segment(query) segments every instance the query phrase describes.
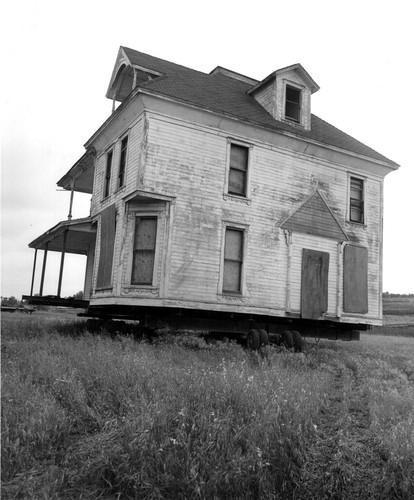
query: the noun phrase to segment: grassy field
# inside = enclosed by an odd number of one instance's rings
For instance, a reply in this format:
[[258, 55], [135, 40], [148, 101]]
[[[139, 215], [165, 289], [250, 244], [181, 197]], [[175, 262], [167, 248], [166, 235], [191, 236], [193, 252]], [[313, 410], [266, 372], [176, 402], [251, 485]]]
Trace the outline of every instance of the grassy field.
[[237, 345], [221, 343], [209, 345], [191, 336], [168, 337], [154, 344], [86, 332], [82, 323], [61, 316], [4, 314], [2, 320], [2, 498], [88, 499], [235, 498], [277, 499], [290, 498], [301, 499], [414, 498], [414, 338], [371, 335], [363, 335], [360, 342], [345, 343], [328, 341], [306, 343], [304, 354], [295, 354], [279, 348], [268, 348], [263, 355], [247, 352]]

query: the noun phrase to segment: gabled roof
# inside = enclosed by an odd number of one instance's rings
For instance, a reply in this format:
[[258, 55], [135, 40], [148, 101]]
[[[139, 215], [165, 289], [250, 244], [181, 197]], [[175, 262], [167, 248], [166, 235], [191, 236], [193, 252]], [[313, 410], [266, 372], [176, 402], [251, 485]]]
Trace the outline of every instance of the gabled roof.
[[297, 63], [277, 70], [269, 75], [263, 80], [254, 85], [250, 90], [249, 88], [248, 94], [251, 94], [264, 85], [265, 85], [270, 81], [276, 78], [277, 75], [282, 75], [282, 74], [294, 71], [298, 73], [300, 76], [307, 84], [312, 93], [318, 91], [320, 87], [318, 85], [304, 68], [301, 64]]
[[[198, 71], [124, 47], [121, 48], [127, 62], [133, 66], [146, 69], [155, 73], [161, 73], [163, 76], [137, 83], [137, 88], [161, 95], [218, 113], [237, 118], [276, 131], [283, 131], [330, 146], [385, 163], [392, 168], [397, 168], [398, 164], [389, 159], [314, 115], [311, 120], [311, 130], [306, 130], [288, 123], [276, 120], [248, 93], [259, 81], [246, 77], [238, 78], [229, 70], [214, 70], [209, 74]], [[292, 65], [302, 71], [307, 74], [300, 65]]]

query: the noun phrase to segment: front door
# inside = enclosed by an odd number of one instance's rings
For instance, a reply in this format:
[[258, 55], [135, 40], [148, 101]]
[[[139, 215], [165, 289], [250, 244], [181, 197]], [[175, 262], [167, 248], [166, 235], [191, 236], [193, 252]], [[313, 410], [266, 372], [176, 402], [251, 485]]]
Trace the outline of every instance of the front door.
[[301, 293], [301, 317], [311, 319], [320, 319], [327, 312], [328, 306], [328, 283], [329, 261], [330, 253], [307, 249], [303, 249], [302, 256]]

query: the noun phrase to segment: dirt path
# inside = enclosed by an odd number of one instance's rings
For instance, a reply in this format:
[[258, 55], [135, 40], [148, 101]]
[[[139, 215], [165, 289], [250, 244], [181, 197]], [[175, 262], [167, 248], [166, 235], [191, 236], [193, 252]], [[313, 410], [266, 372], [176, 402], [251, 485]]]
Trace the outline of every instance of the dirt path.
[[370, 430], [370, 423], [369, 412], [362, 381], [350, 370], [343, 366], [337, 368], [333, 379], [333, 383], [325, 406], [321, 409], [320, 416], [316, 431], [316, 438], [309, 450], [307, 460], [302, 470], [301, 481], [295, 494], [294, 499], [353, 499], [381, 499], [381, 493], [378, 489], [383, 472], [383, 463], [379, 446]]

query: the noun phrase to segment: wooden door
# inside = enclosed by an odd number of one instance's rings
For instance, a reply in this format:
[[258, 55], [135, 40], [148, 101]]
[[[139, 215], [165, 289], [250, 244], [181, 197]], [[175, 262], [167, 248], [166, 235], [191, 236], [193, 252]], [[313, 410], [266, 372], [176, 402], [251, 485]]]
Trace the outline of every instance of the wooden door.
[[327, 312], [328, 306], [328, 283], [329, 261], [330, 253], [307, 249], [303, 249], [302, 256], [301, 294], [301, 317], [311, 319], [320, 319]]

